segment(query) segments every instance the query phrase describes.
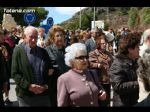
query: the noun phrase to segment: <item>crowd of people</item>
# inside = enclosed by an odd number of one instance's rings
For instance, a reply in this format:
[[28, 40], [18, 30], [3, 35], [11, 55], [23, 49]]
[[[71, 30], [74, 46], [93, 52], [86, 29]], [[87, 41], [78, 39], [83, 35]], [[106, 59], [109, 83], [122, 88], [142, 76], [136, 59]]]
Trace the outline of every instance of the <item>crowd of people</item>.
[[[107, 32], [100, 28], [81, 30], [82, 29], [72, 30], [66, 30], [58, 25], [54, 25], [49, 30], [47, 36], [45, 33], [45, 29], [41, 27], [28, 26], [24, 28], [12, 28], [11, 31], [1, 28], [0, 33], [0, 106], [4, 107], [11, 103], [12, 103], [9, 98], [10, 82], [10, 78], [14, 79], [16, 86], [16, 94], [19, 107], [33, 107], [37, 106], [54, 107], [85, 107], [89, 106], [98, 107], [102, 107], [141, 106], [149, 106], [150, 102], [149, 101], [150, 82], [149, 78], [150, 70], [150, 29], [148, 29], [143, 32], [132, 31], [127, 28], [124, 28], [120, 31], [114, 32], [113, 28], [109, 27]], [[113, 104], [110, 103], [112, 99]], [[3, 97], [5, 94], [5, 100]]]

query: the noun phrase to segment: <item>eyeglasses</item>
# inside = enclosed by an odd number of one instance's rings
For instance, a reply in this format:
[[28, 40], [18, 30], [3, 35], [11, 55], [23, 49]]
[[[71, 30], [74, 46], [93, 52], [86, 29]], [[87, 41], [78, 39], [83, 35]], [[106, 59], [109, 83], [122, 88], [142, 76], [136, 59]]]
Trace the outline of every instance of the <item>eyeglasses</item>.
[[75, 59], [83, 60], [84, 59], [88, 59], [88, 56], [78, 56], [80, 57], [75, 57]]

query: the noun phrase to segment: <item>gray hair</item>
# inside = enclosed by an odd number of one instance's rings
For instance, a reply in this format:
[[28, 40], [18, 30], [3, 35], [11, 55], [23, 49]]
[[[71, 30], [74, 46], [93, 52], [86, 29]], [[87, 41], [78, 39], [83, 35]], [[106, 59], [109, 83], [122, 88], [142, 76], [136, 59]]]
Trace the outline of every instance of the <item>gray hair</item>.
[[141, 45], [147, 40], [150, 35], [150, 29], [146, 29], [148, 30], [145, 30], [141, 38], [141, 42], [140, 43]]
[[142, 81], [144, 85], [144, 87], [146, 91], [150, 91], [150, 48], [146, 49], [143, 55], [141, 55], [143, 56], [139, 58], [138, 62], [139, 68], [138, 66], [137, 73], [139, 78], [143, 80]]
[[28, 35], [29, 31], [34, 30], [37, 32], [38, 35], [38, 32], [36, 28], [32, 26], [27, 26], [24, 30], [24, 35]]
[[87, 50], [85, 44], [81, 43], [75, 43], [69, 46], [64, 50], [66, 51], [65, 58], [65, 64], [70, 67], [71, 67], [71, 65], [70, 61], [74, 59], [75, 59], [76, 53], [78, 50], [82, 50], [86, 52], [87, 54]]

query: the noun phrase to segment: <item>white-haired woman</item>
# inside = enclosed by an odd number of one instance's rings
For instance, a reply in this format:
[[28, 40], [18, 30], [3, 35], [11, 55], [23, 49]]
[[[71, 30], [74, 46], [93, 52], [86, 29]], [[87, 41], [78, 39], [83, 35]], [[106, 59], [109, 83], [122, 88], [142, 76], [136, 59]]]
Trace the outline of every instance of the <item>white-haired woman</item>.
[[67, 106], [83, 107], [84, 106], [98, 106], [98, 98], [102, 100], [103, 100], [106, 98], [106, 94], [102, 87], [98, 84], [98, 80], [96, 72], [91, 71], [88, 69], [87, 52], [85, 44], [79, 43], [75, 43], [70, 46], [66, 48], [65, 61], [65, 62], [71, 69], [67, 72], [63, 74], [58, 78], [57, 85], [57, 99], [58, 107]]
[[138, 66], [139, 64], [137, 71], [138, 78], [139, 90], [139, 96], [138, 103], [134, 106], [141, 107], [149, 107], [150, 105], [150, 48], [147, 49], [146, 48], [142, 56], [143, 57], [140, 57], [138, 61]]

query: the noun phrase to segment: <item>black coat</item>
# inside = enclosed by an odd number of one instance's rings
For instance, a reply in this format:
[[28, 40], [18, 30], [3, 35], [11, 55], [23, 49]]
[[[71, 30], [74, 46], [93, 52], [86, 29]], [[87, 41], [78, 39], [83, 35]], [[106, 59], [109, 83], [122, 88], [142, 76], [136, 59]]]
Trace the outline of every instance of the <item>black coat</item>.
[[53, 76], [52, 74], [49, 78], [49, 85], [48, 83], [49, 89], [48, 89], [49, 91], [50, 98], [51, 104], [51, 106], [57, 106], [57, 80], [60, 75], [68, 71], [69, 68], [66, 66], [64, 58], [65, 51], [64, 47], [63, 49], [58, 49], [55, 44], [52, 44], [50, 45], [45, 48], [48, 53], [49, 56], [52, 61], [52, 64], [54, 69]]
[[15, 45], [17, 45], [20, 39], [19, 37], [15, 35], [11, 35], [9, 38], [13, 41]]
[[52, 61], [53, 66], [55, 69], [56, 72], [57, 70], [57, 74], [58, 76], [68, 71], [68, 67], [66, 66], [64, 58], [66, 58], [64, 56], [65, 52], [65, 48], [59, 49], [57, 48], [55, 44], [52, 44], [50, 45], [45, 48], [48, 53], [49, 56]]
[[137, 63], [135, 62], [134, 62], [127, 57], [123, 55], [117, 55], [115, 58], [109, 71], [110, 79], [114, 92], [113, 97], [113, 105], [116, 106], [131, 106], [137, 103], [137, 102], [139, 95], [139, 87], [138, 85], [136, 71], [137, 67]]
[[135, 105], [135, 107], [149, 107], [150, 105], [150, 93], [145, 99]]
[[7, 81], [6, 73], [6, 69], [4, 65], [5, 61], [3, 57], [1, 50], [0, 53], [0, 90], [1, 92], [3, 88], [2, 88], [4, 83]]

